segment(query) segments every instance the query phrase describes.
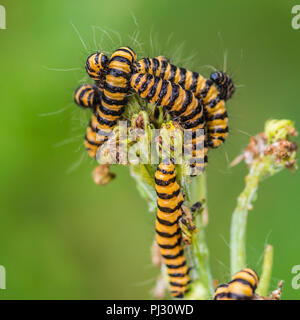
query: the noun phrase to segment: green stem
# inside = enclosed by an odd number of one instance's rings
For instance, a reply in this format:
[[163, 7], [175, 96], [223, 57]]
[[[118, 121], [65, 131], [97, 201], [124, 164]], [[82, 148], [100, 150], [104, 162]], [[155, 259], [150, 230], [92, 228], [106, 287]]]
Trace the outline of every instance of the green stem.
[[196, 220], [196, 225], [198, 229], [198, 234], [193, 236], [192, 245], [192, 250], [194, 253], [194, 261], [195, 265], [198, 275], [200, 281], [206, 290], [207, 295], [207, 299], [211, 298], [213, 294], [214, 290], [212, 284], [212, 278], [209, 263], [209, 254], [208, 249], [206, 244], [204, 228], [202, 222], [199, 221], [203, 219], [199, 215]]
[[[192, 293], [193, 299], [211, 299], [214, 291], [212, 283], [212, 277], [209, 262], [209, 252], [206, 241], [205, 232], [205, 227], [202, 219], [202, 215], [198, 214], [195, 219], [195, 222], [198, 232], [193, 234], [192, 239], [191, 250], [193, 263], [198, 277], [199, 278], [199, 282], [196, 281], [192, 287], [191, 292], [202, 292], [201, 297], [195, 297]], [[206, 178], [206, 174], [204, 173], [192, 179], [192, 182], [188, 185], [186, 189], [189, 194], [189, 200], [191, 206], [196, 202], [205, 199], [206, 202], [203, 205], [205, 210], [207, 203], [207, 197]], [[203, 290], [196, 290], [199, 283]]]
[[232, 275], [244, 268], [246, 265], [246, 230], [248, 211], [255, 199], [258, 186], [261, 179], [264, 175], [265, 171], [268, 167], [268, 164], [259, 161], [252, 164], [250, 171], [246, 179], [246, 183], [245, 187], [243, 191], [238, 198], [237, 202], [237, 206], [233, 214], [231, 224], [231, 238], [230, 242], [231, 260], [231, 271]]
[[273, 262], [274, 251], [273, 246], [269, 245], [267, 245], [265, 250], [263, 266], [262, 272], [259, 284], [257, 289], [257, 293], [261, 296], [266, 296], [268, 295], [270, 282], [272, 272]]

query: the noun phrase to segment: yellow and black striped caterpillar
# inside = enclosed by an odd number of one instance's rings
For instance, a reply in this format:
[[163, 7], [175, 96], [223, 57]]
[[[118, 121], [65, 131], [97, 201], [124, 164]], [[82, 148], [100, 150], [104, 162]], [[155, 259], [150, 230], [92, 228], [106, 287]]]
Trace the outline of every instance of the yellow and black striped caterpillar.
[[255, 271], [249, 268], [246, 268], [238, 272], [234, 275], [232, 280], [228, 284], [223, 284], [217, 287], [214, 296], [214, 300], [251, 300], [255, 293], [259, 280], [258, 276]]
[[220, 91], [220, 98], [225, 100], [226, 101], [231, 98], [231, 97], [235, 91], [234, 83], [233, 82], [230, 76], [224, 72], [218, 71], [214, 71], [210, 76], [210, 78], [218, 88]]
[[183, 202], [183, 197], [180, 191], [180, 188], [176, 181], [175, 168], [173, 163], [171, 161], [160, 163], [155, 174], [155, 181], [157, 197], [156, 237], [156, 240], [168, 272], [171, 295], [178, 298], [182, 298], [187, 290], [187, 287], [190, 280], [188, 273], [188, 268], [184, 254], [184, 250], [181, 244], [181, 230], [178, 222], [182, 215], [182, 211], [181, 206]]
[[110, 131], [98, 129], [98, 123], [97, 118], [95, 114], [93, 114], [90, 122], [87, 128], [85, 137], [84, 138], [84, 142], [86, 149], [88, 153], [92, 158], [96, 158], [98, 148], [106, 141], [108, 140], [108, 137], [110, 133]]
[[85, 109], [89, 108], [90, 109], [95, 110], [96, 106], [100, 103], [101, 93], [99, 88], [95, 85], [85, 84], [80, 85], [75, 91], [74, 96], [74, 100], [76, 104]]
[[91, 54], [87, 59], [86, 62], [86, 70], [89, 76], [94, 80], [101, 86], [105, 75], [106, 70], [109, 60], [107, 56], [100, 52], [99, 52]]
[[[104, 142], [108, 140], [109, 135], [121, 116], [124, 110], [124, 106], [127, 102], [126, 96], [130, 87], [129, 82], [132, 71], [132, 65], [136, 59], [135, 53], [129, 47], [122, 47], [113, 53], [109, 61], [106, 58], [102, 53], [97, 53], [92, 55], [87, 59], [86, 68], [88, 73], [93, 79], [101, 82], [103, 90], [94, 85], [83, 85], [76, 90], [74, 98], [77, 104], [85, 108], [91, 108], [93, 111], [92, 119], [87, 129], [87, 133], [85, 137], [85, 145], [91, 157], [95, 158], [97, 150]], [[103, 70], [105, 67], [105, 73]]]
[[197, 99], [191, 91], [183, 89], [181, 86], [167, 80], [148, 74], [136, 73], [131, 76], [131, 88], [141, 96], [139, 97], [146, 99], [151, 102], [164, 107], [173, 119], [178, 119], [180, 125], [185, 129], [191, 129], [190, 137], [185, 142], [187, 150], [190, 146], [192, 153], [193, 159], [191, 159], [191, 175], [197, 175], [202, 171], [207, 162], [207, 148], [199, 143], [203, 137], [198, 131], [200, 129], [204, 129], [205, 122], [203, 108], [201, 99]]
[[212, 148], [216, 148], [224, 142], [228, 134], [228, 117], [224, 102], [231, 97], [235, 90], [231, 78], [223, 72], [213, 72], [208, 80], [198, 73], [183, 69], [169, 63], [167, 59], [163, 57], [159, 57], [157, 58], [145, 58], [138, 61], [135, 66], [136, 72], [143, 73], [148, 73], [153, 75], [178, 84], [187, 90], [191, 90], [197, 98], [201, 98], [203, 101], [204, 108], [206, 115], [207, 141], [208, 146]]
[[97, 119], [96, 113], [96, 109], [101, 105], [101, 92], [99, 88], [94, 85], [84, 84], [75, 90], [74, 100], [77, 104], [83, 108], [87, 109], [91, 109], [93, 112], [91, 120], [88, 125], [84, 139], [84, 143], [87, 151], [92, 158], [96, 158], [97, 151], [100, 146], [106, 141], [107, 141], [112, 129], [107, 129], [105, 126], [101, 125]]
[[96, 114], [99, 124], [106, 129], [112, 129], [117, 123], [124, 110], [124, 106], [127, 102], [126, 96], [129, 90], [129, 83], [132, 72], [132, 64], [136, 61], [136, 56], [133, 50], [128, 47], [121, 47], [113, 53], [107, 65], [107, 70], [105, 76], [104, 75], [103, 91], [101, 95], [101, 104], [98, 105], [96, 109]]

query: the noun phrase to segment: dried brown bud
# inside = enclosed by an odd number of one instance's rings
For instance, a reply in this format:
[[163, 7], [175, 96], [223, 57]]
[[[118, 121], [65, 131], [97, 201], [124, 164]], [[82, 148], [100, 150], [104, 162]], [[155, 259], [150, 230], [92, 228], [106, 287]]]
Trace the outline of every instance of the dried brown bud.
[[252, 300], [281, 300], [282, 289], [284, 282], [281, 280], [278, 284], [278, 285], [277, 289], [272, 292], [271, 293], [270, 297], [266, 297], [258, 295], [259, 294], [254, 294]]
[[254, 160], [258, 160], [264, 156], [264, 152], [267, 145], [267, 139], [264, 133], [262, 132], [257, 135], [250, 138], [250, 142], [246, 148], [241, 155], [240, 155], [233, 160], [230, 165], [232, 167], [244, 160], [249, 167], [252, 164]]
[[281, 299], [282, 289], [284, 282], [281, 280], [278, 284], [278, 285], [277, 289], [272, 292], [271, 295], [271, 299], [274, 300], [279, 300]]
[[135, 120], [135, 128], [137, 128], [145, 130], [145, 126], [144, 119], [142, 114], [139, 114]]
[[280, 140], [268, 146], [265, 151], [265, 155], [271, 155], [274, 157], [274, 161], [277, 163], [281, 163], [283, 162], [286, 168], [291, 169], [295, 168], [296, 164], [296, 159], [292, 159], [292, 154], [296, 152], [298, 148], [296, 142], [292, 141], [292, 142], [285, 140]]
[[249, 145], [247, 147], [244, 152], [244, 157], [245, 161], [249, 166], [255, 160], [260, 158], [263, 157], [265, 148], [266, 148], [267, 143], [267, 139], [264, 133], [261, 133], [254, 137], [251, 137]]
[[263, 132], [254, 137], [251, 137], [250, 142], [246, 149], [243, 151], [242, 155], [240, 155], [232, 161], [231, 166], [236, 166], [240, 161], [244, 160], [249, 167], [253, 165], [254, 162], [268, 160], [268, 156], [272, 156], [272, 161], [270, 164], [270, 168], [276, 169], [283, 166], [291, 170], [297, 169], [297, 164], [296, 154], [298, 147], [296, 142], [288, 140], [290, 137], [298, 134], [291, 121], [287, 120], [269, 120], [265, 126], [265, 132]]
[[92, 174], [93, 176], [94, 182], [98, 185], [105, 185], [115, 178], [115, 174], [111, 172], [110, 173], [110, 168], [108, 164], [104, 164], [106, 165], [100, 165], [95, 168]]

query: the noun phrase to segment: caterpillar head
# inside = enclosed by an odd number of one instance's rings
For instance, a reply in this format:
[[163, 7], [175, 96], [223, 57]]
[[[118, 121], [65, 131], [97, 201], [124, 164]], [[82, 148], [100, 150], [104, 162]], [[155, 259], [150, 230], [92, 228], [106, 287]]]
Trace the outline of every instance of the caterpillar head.
[[100, 100], [100, 91], [98, 87], [94, 85], [87, 84], [83, 84], [75, 90], [74, 96], [74, 100], [77, 105], [85, 109], [90, 109], [95, 110], [96, 106], [99, 104]]
[[108, 63], [109, 60], [107, 56], [100, 52], [92, 54], [87, 58], [86, 63], [86, 70], [89, 76], [93, 79], [97, 81], [101, 81], [102, 80], [106, 70]]
[[221, 99], [227, 100], [232, 96], [235, 91], [235, 88], [232, 80], [230, 77], [230, 76], [223, 72], [217, 71], [211, 74], [210, 78], [219, 89], [221, 93]]

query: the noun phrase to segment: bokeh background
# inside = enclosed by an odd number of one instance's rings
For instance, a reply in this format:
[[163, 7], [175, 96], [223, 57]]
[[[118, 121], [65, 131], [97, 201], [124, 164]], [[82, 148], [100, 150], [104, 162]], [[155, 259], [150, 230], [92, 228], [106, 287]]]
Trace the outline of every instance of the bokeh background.
[[[194, 69], [208, 75], [211, 70], [206, 65], [223, 69], [224, 51], [228, 50], [227, 69], [239, 87], [233, 99], [228, 103], [231, 133], [225, 146], [210, 153], [208, 172], [208, 182], [210, 223], [207, 232], [214, 278], [229, 281], [229, 226], [237, 195], [242, 190], [246, 168], [243, 164], [229, 170], [228, 164], [247, 144], [250, 136], [262, 130], [265, 121], [270, 118], [288, 118], [300, 125], [299, 84], [300, 30], [292, 30], [291, 23], [293, 1], [260, 0], [244, 1], [235, 0], [219, 1], [152, 1], [48, 0], [4, 1], [7, 13], [7, 30], [0, 30], [1, 156], [0, 161], [1, 183], [0, 242], [0, 264], [5, 266], [7, 273], [7, 290], [0, 290], [0, 299], [148, 299], [158, 273], [157, 269], [151, 265], [150, 248], [154, 234], [154, 216], [147, 211], [147, 205], [140, 197], [126, 167], [115, 167], [117, 179], [105, 187], [96, 186], [90, 175], [96, 164], [87, 157], [82, 146], [82, 140], [88, 116], [72, 102], [73, 90], [86, 78], [84, 65], [87, 55], [97, 49], [111, 51], [119, 46], [118, 32], [123, 45], [131, 45], [140, 54], [162, 54], [181, 61], [183, 66], [192, 64]], [[275, 246], [275, 263], [272, 278], [272, 289], [281, 278], [285, 280], [283, 297], [287, 299], [300, 299], [300, 292], [291, 288], [292, 267], [300, 263], [300, 244], [299, 175], [285, 171], [261, 184], [254, 210], [249, 214], [248, 235], [248, 263], [260, 273], [264, 247], [267, 242]], [[139, 31], [138, 43], [133, 42], [129, 37]], [[87, 48], [83, 45], [76, 31], [78, 30]]]

